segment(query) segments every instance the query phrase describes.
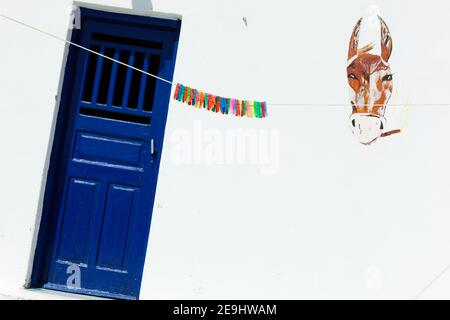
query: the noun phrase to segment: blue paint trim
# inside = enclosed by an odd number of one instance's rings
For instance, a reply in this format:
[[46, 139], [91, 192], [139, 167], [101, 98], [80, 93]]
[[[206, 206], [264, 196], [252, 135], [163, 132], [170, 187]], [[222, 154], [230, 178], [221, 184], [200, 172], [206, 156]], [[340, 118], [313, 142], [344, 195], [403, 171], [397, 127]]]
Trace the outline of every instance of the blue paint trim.
[[[36, 246], [31, 277], [29, 287], [41, 287], [43, 283], [47, 281], [47, 277], [49, 265], [48, 263], [52, 249], [52, 244], [54, 236], [55, 224], [55, 220], [52, 213], [56, 211], [56, 203], [51, 200], [60, 193], [65, 173], [55, 164], [64, 163], [67, 158], [66, 152], [63, 148], [64, 144], [64, 138], [69, 128], [69, 124], [73, 122], [75, 115], [70, 113], [69, 111], [73, 98], [74, 80], [73, 71], [80, 58], [80, 49], [70, 46], [64, 70], [64, 77], [54, 135], [54, 138], [52, 147], [43, 203], [43, 207]], [[81, 39], [81, 32], [78, 30], [72, 30], [71, 40], [75, 43], [80, 43]]]

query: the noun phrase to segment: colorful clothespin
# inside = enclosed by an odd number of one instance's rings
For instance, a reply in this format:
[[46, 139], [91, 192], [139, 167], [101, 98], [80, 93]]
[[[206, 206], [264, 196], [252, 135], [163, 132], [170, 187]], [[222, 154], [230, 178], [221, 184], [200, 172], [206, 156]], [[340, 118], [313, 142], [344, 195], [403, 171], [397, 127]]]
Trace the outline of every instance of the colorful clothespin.
[[210, 95], [210, 111], [215, 112], [215, 106], [217, 97], [214, 95]]
[[195, 89], [192, 90], [192, 94], [191, 101], [192, 99], [191, 104], [193, 106], [194, 106], [196, 101], [197, 90]]
[[255, 117], [254, 110], [254, 103], [253, 101], [249, 101], [247, 102], [248, 108], [248, 115], [250, 118], [254, 118]]
[[199, 91], [198, 93], [197, 102], [197, 108], [201, 108], [202, 107], [203, 99], [203, 92]]
[[204, 100], [204, 104], [203, 108], [207, 108], [205, 109], [210, 110], [208, 109], [209, 101], [209, 94], [207, 93], [205, 93]]
[[191, 105], [194, 106], [195, 104], [196, 93], [196, 89], [191, 89]]
[[194, 91], [194, 99], [193, 104], [195, 108], [198, 108], [200, 94], [200, 90], [199, 92], [196, 88]]
[[177, 101], [180, 101], [181, 103], [182, 99], [184, 92], [184, 86], [180, 84], [179, 93], [178, 91]]
[[183, 87], [183, 93], [182, 102], [185, 103], [187, 99], [188, 92], [188, 90], [189, 92], [188, 87]]
[[215, 96], [211, 94], [208, 94], [208, 101], [207, 110], [210, 111], [212, 110], [213, 104], [215, 100]]
[[226, 107], [226, 99], [222, 97], [220, 97], [220, 111], [223, 115], [225, 113]]
[[220, 111], [221, 97], [217, 96], [215, 102], [215, 112], [218, 113]]
[[201, 108], [205, 108], [205, 99], [206, 93], [202, 92], [202, 95], [200, 105]]
[[177, 83], [176, 84], [173, 95], [173, 99], [195, 107], [196, 108], [203, 108], [217, 113], [219, 112], [223, 114], [231, 114], [240, 117], [246, 116], [250, 118], [263, 118], [267, 117], [267, 102], [254, 101], [250, 100], [242, 100], [212, 95], [184, 85]]
[[187, 96], [186, 101], [188, 105], [191, 105], [191, 101], [192, 89], [189, 87], [188, 86], [187, 92]]
[[229, 113], [233, 115], [234, 113], [234, 99], [230, 98], [229, 103]]
[[262, 117], [265, 117], [263, 118], [267, 117], [267, 104], [266, 102], [262, 102]]
[[177, 99], [180, 87], [180, 86], [179, 82], [176, 86], [174, 93], [173, 99]]
[[255, 118], [259, 118], [260, 117], [259, 115], [259, 111], [258, 102], [256, 101], [254, 101], [253, 104], [254, 107], [253, 108], [254, 112], [253, 110]]
[[213, 112], [215, 112], [215, 111], [216, 96], [215, 95], [211, 95], [210, 93], [209, 100], [210, 106], [209, 110]]
[[216, 113], [220, 112], [220, 104], [221, 98], [217, 96], [216, 96], [213, 107], [213, 111]]

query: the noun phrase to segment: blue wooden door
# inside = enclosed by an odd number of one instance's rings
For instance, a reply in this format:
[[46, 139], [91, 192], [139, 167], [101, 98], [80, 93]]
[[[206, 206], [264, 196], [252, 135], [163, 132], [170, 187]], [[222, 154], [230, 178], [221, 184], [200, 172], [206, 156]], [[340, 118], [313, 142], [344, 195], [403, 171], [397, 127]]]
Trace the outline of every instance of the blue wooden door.
[[[59, 188], [52, 188], [52, 196], [46, 197], [57, 203], [53, 207], [55, 216], [46, 273], [42, 284], [45, 288], [119, 298], [138, 298], [149, 232], [171, 86], [137, 71], [91, 53], [76, 49], [76, 65], [65, 69], [69, 72], [71, 97], [69, 101], [67, 128], [63, 129], [64, 139], [53, 148], [60, 148], [63, 155], [56, 165], [60, 183]], [[82, 8], [82, 23], [79, 38], [80, 44], [104, 55], [170, 80], [173, 74], [176, 48], [179, 32], [179, 22], [170, 22], [158, 19], [100, 12]]]

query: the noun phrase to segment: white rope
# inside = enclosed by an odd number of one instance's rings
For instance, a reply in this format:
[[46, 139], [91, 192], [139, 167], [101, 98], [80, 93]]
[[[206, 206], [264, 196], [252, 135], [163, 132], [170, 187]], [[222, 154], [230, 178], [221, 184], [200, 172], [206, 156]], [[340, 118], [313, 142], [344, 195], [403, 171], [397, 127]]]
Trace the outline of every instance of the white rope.
[[[101, 57], [112, 61], [116, 63], [142, 73], [146, 75], [157, 79], [173, 86], [177, 84], [156, 75], [130, 65], [90, 49], [68, 40], [23, 22], [0, 13], [0, 17], [33, 30], [50, 37], [65, 43], [76, 47]], [[272, 106], [289, 106], [308, 107], [312, 106], [333, 107], [333, 106], [340, 107], [350, 107], [350, 103], [274, 103], [270, 102], [269, 104]], [[450, 106], [450, 103], [423, 103], [417, 104], [409, 103], [408, 106]], [[389, 106], [404, 106], [404, 104], [389, 104]], [[377, 106], [376, 104], [371, 106]], [[382, 107], [383, 105], [379, 105]]]
[[122, 62], [113, 58], [107, 56], [95, 51], [58, 36], [40, 29], [5, 15], [0, 13], [0, 17], [21, 25], [48, 36], [58, 40], [74, 46], [86, 51], [97, 55], [101, 57], [112, 61], [121, 65], [125, 66], [142, 73], [172, 85], [176, 85], [174, 83], [168, 80], [135, 67]]
[[[273, 106], [297, 106], [306, 107], [310, 106], [329, 107], [350, 107], [352, 106], [348, 103], [341, 103], [337, 104], [333, 103], [282, 103], [272, 103], [271, 101], [270, 105]], [[408, 103], [408, 106], [421, 106], [425, 107], [429, 106], [432, 107], [447, 106], [445, 107], [450, 106], [450, 103]], [[389, 104], [385, 107], [393, 106], [398, 107], [404, 107], [405, 104], [395, 103], [397, 104]], [[378, 107], [377, 106], [383, 107], [385, 105], [361, 105], [361, 107], [368, 106]]]

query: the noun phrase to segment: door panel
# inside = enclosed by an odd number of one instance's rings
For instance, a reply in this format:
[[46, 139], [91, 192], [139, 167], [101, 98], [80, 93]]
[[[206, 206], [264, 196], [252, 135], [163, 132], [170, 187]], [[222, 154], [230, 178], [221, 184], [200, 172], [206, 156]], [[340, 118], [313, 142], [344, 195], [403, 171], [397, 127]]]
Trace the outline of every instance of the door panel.
[[102, 223], [102, 227], [100, 243], [98, 254], [97, 266], [119, 270], [126, 271], [124, 264], [129, 242], [130, 226], [132, 227], [134, 215], [134, 205], [136, 198], [137, 189], [135, 188], [116, 185], [109, 185], [104, 218]]
[[138, 170], [143, 170], [145, 158], [143, 152], [145, 151], [144, 147], [145, 143], [142, 141], [114, 137], [78, 131], [75, 143], [74, 161], [90, 163], [101, 163], [106, 166], [120, 166], [132, 168]]
[[58, 260], [65, 261], [70, 261], [74, 263], [87, 264], [88, 237], [95, 205], [96, 191], [99, 183], [79, 179], [71, 178], [69, 182], [68, 193], [64, 213], [62, 225], [62, 232], [58, 256]]
[[[77, 64], [73, 66], [71, 78], [64, 78], [71, 86], [72, 96], [61, 109], [70, 114], [65, 118], [71, 119], [65, 129], [63, 143], [55, 145], [52, 152], [64, 152], [59, 162], [51, 162], [51, 171], [58, 171], [60, 188], [46, 186], [53, 193], [45, 197], [55, 201], [55, 205], [48, 205], [44, 208], [54, 208], [48, 215], [51, 222], [47, 231], [54, 235], [49, 241], [45, 273], [42, 277], [42, 286], [47, 288], [89, 294], [132, 299], [138, 297], [149, 231], [168, 105], [170, 98], [170, 85], [107, 59], [78, 49]], [[171, 29], [164, 20], [151, 18], [137, 17], [138, 23], [130, 23], [130, 16], [82, 9], [81, 45], [107, 56], [170, 80], [173, 74], [176, 46], [180, 25], [171, 23]], [[80, 286], [74, 287], [68, 282], [71, 275], [68, 268], [75, 266], [79, 268]], [[151, 145], [155, 146], [156, 152], [151, 152]]]

